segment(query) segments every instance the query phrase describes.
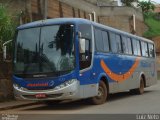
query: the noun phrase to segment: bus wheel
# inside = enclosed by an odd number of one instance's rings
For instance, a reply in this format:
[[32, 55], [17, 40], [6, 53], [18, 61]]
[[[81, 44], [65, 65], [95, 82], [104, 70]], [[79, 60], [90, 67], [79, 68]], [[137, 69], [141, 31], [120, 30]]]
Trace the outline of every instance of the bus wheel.
[[141, 77], [140, 82], [140, 86], [137, 90], [138, 95], [139, 94], [143, 94], [144, 92], [144, 83], [145, 85], [143, 77]]
[[140, 82], [139, 88], [130, 90], [131, 93], [135, 94], [139, 94], [140, 95], [144, 93], [144, 89], [145, 85], [143, 77], [141, 77]]
[[107, 88], [104, 82], [102, 81], [100, 81], [98, 91], [98, 95], [94, 97], [93, 97], [90, 99], [92, 104], [97, 105], [99, 105], [105, 103], [107, 98], [108, 94]]

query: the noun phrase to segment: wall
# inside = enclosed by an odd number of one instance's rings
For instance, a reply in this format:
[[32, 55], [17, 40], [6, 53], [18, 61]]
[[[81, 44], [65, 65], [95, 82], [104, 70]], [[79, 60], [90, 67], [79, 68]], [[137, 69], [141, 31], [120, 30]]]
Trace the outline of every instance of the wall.
[[[160, 40], [160, 36], [158, 36], [151, 39], [155, 42], [156, 51], [160, 51], [160, 46], [159, 42]], [[160, 52], [158, 53], [157, 53], [160, 57]]]
[[9, 100], [7, 99], [12, 99], [13, 97], [13, 90], [11, 78], [12, 70], [12, 65], [11, 61], [4, 62], [2, 59], [3, 58], [2, 56], [2, 52], [0, 52], [0, 101]]
[[[147, 27], [143, 22], [143, 18], [142, 11], [139, 9], [134, 9], [136, 8], [114, 6], [106, 7], [99, 7], [95, 5], [96, 1], [91, 2], [91, 3], [84, 0], [46, 0], [48, 4], [47, 5], [47, 18], [51, 18], [68, 17], [79, 17], [89, 19], [89, 15], [88, 14], [93, 12], [94, 11], [96, 12], [97, 18], [97, 22], [99, 22], [106, 25], [128, 32], [132, 33], [133, 32], [133, 28], [132, 15], [135, 14], [136, 18], [136, 34], [140, 36], [142, 36], [144, 32], [145, 30], [146, 32]], [[27, 12], [31, 14], [31, 17], [29, 17], [33, 20], [28, 21], [24, 21], [27, 22], [28, 22], [36, 20], [43, 19], [43, 4], [38, 4], [38, 1], [40, 2], [39, 3], [43, 3], [43, 0], [11, 0], [13, 1], [9, 2], [9, 0], [7, 2], [9, 3], [8, 7], [12, 14], [13, 13], [20, 14], [20, 11], [26, 11], [27, 8]], [[1, 0], [0, 2], [5, 3], [6, 3], [6, 0]]]
[[[143, 23], [143, 17], [141, 9], [137, 9], [128, 7], [123, 7], [125, 6], [121, 7], [116, 6], [112, 7], [114, 6], [108, 7], [98, 7], [94, 8], [95, 6], [91, 6], [90, 9], [91, 12], [93, 7], [94, 9], [94, 12], [95, 10], [98, 17], [98, 22], [121, 30], [132, 33], [133, 31], [133, 24], [132, 19], [133, 13], [136, 17], [136, 34], [140, 36], [142, 36], [144, 32], [145, 31], [147, 30], [147, 26]], [[84, 7], [79, 9], [85, 9], [86, 11], [86, 6], [82, 6]], [[79, 6], [74, 5], [77, 7]], [[77, 1], [78, 3], [78, 0]]]

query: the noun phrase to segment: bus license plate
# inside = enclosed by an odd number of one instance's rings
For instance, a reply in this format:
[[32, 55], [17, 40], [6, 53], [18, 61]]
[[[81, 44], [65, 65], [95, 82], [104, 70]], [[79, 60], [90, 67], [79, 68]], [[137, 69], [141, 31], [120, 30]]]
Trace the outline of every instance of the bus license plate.
[[46, 98], [46, 94], [41, 94], [43, 93], [39, 94], [36, 94], [35, 97], [38, 98]]

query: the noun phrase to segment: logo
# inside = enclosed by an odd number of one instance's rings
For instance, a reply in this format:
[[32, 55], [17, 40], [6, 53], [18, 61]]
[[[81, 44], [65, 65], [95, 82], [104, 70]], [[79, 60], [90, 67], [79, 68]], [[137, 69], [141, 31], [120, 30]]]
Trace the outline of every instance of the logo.
[[100, 63], [102, 68], [105, 72], [112, 80], [116, 81], [121, 82], [127, 79], [133, 74], [135, 70], [138, 66], [140, 61], [139, 58], [136, 58], [135, 62], [134, 63], [131, 67], [126, 73], [122, 74], [117, 74], [111, 71], [109, 67], [108, 67], [104, 61], [105, 60], [101, 60], [101, 62]]
[[52, 82], [49, 82], [49, 85], [50, 87], [54, 85], [55, 84], [54, 81], [50, 81]]

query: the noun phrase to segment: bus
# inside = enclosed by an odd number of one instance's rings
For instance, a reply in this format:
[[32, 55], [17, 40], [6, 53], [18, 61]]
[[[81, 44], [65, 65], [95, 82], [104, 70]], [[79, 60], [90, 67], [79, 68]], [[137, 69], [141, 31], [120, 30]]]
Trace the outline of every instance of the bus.
[[16, 99], [28, 100], [49, 101], [51, 102], [58, 101], [86, 99], [96, 105], [105, 103], [109, 95], [117, 92], [128, 91], [140, 94], [144, 94], [144, 88], [156, 84], [157, 80], [156, 62], [155, 47], [154, 43], [150, 40], [115, 29], [89, 20], [78, 18], [57, 18], [51, 19], [37, 21], [18, 26], [14, 41], [13, 76], [13, 82], [14, 94]]

